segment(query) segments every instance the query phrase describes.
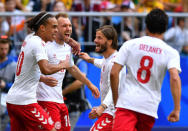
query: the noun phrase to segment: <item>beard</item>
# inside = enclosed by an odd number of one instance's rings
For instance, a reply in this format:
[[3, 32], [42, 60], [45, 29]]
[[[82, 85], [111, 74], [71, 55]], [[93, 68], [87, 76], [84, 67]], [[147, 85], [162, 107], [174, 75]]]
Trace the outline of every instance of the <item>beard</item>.
[[102, 45], [100, 45], [100, 50], [97, 51], [95, 48], [95, 52], [100, 53], [102, 53], [106, 51], [107, 49], [107, 42], [106, 42]]
[[4, 60], [7, 56], [5, 55], [1, 55], [0, 58], [0, 60]]

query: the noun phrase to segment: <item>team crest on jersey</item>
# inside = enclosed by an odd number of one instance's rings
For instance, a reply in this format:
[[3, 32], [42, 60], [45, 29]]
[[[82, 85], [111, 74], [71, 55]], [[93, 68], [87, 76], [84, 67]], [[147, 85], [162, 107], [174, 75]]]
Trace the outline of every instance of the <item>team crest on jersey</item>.
[[56, 123], [55, 121], [55, 129], [61, 129], [61, 122], [57, 121]]

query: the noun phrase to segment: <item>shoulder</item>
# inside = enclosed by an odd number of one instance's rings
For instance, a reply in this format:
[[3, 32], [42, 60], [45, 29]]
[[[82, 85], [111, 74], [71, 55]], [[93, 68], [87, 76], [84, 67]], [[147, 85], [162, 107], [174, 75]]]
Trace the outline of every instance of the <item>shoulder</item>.
[[43, 42], [42, 41], [42, 39], [41, 38], [37, 36], [32, 33], [32, 34], [27, 35], [25, 39], [26, 42], [29, 43], [35, 44]]
[[164, 50], [168, 56], [175, 56], [173, 55], [179, 56], [179, 52], [175, 49], [169, 45], [165, 43], [163, 47]]
[[69, 44], [65, 43], [64, 44], [65, 48], [70, 49], [71, 49], [71, 46]]
[[53, 48], [56, 44], [56, 42], [54, 41], [50, 42], [52, 41], [50, 41], [46, 43], [45, 46], [47, 48]]

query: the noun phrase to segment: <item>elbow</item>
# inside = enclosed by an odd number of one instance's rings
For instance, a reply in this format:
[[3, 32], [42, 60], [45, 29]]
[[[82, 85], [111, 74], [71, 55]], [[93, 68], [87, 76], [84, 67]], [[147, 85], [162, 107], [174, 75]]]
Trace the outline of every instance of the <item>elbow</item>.
[[112, 80], [118, 76], [118, 73], [113, 70], [111, 70], [110, 77], [111, 81]]
[[50, 75], [51, 74], [50, 70], [46, 69], [42, 69], [41, 72], [42, 74], [46, 75]]
[[178, 82], [180, 80], [179, 76], [173, 76], [169, 79], [173, 82]]

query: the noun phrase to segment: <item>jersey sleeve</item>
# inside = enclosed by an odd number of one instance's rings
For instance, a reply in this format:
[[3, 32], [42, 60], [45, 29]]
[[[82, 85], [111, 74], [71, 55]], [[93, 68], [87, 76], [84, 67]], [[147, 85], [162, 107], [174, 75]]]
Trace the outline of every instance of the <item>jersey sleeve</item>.
[[33, 39], [32, 44], [32, 55], [36, 58], [37, 62], [43, 59], [49, 60], [48, 59], [47, 55], [44, 45], [42, 43], [42, 41], [35, 39]]
[[102, 103], [106, 105], [108, 108], [112, 103], [113, 105], [112, 93], [111, 88], [110, 88], [103, 102]]
[[175, 50], [172, 51], [174, 52], [170, 54], [169, 60], [167, 64], [167, 69], [169, 70], [171, 68], [175, 68], [180, 72], [181, 72], [180, 61], [180, 57], [179, 53]]
[[126, 41], [120, 49], [117, 55], [114, 60], [114, 63], [117, 63], [123, 66], [124, 65], [125, 65], [127, 60], [128, 54], [128, 48], [127, 44], [128, 44]]
[[104, 59], [99, 59], [95, 58], [94, 61], [94, 65], [99, 68], [102, 68], [102, 64]]

